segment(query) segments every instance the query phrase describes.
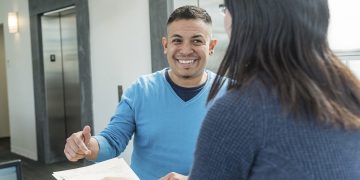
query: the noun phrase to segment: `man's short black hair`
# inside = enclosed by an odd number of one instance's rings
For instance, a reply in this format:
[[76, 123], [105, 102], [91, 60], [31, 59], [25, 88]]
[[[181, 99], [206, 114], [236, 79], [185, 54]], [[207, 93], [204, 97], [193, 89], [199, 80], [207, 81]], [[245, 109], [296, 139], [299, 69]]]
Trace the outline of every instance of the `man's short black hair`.
[[212, 23], [212, 21], [210, 15], [203, 9], [195, 6], [187, 5], [178, 8], [174, 10], [170, 16], [169, 16], [167, 24], [168, 25], [177, 20], [181, 20], [186, 19], [184, 20], [196, 19], [194, 20], [198, 19], [201, 20], [207, 24], [211, 25]]

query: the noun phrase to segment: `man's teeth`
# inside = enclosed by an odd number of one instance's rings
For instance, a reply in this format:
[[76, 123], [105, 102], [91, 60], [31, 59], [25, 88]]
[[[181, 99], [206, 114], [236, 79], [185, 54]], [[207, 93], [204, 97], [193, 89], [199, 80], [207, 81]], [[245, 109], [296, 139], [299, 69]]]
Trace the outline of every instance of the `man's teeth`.
[[178, 61], [182, 64], [191, 64], [195, 61], [193, 60], [180, 60]]

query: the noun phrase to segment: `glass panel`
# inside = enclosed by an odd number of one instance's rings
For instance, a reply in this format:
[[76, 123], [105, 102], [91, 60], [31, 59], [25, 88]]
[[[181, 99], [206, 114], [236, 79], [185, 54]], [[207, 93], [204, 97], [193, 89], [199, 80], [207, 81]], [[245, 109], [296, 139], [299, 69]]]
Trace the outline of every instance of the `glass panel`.
[[220, 13], [219, 8], [219, 4], [223, 4], [223, 0], [199, 0], [199, 5], [200, 7], [205, 9], [210, 15], [212, 19], [213, 23], [213, 37], [218, 40], [218, 44], [215, 48], [214, 54], [210, 57], [207, 68], [215, 72], [217, 72], [218, 67], [224, 55], [229, 42], [229, 40], [224, 28], [224, 16]]
[[343, 52], [338, 52], [336, 53], [337, 55], [343, 63], [347, 65], [352, 72], [356, 75], [359, 80], [360, 78], [360, 51], [345, 51]]
[[352, 71], [357, 77], [359, 80], [360, 78], [360, 57], [357, 58], [359, 59], [353, 60], [348, 60], [348, 65], [349, 67]]
[[198, 6], [198, 0], [173, 0], [174, 5], [174, 9], [175, 9], [182, 6], [187, 5], [191, 5]]
[[347, 61], [345, 60], [341, 60], [342, 63], [346, 65], [348, 65]]

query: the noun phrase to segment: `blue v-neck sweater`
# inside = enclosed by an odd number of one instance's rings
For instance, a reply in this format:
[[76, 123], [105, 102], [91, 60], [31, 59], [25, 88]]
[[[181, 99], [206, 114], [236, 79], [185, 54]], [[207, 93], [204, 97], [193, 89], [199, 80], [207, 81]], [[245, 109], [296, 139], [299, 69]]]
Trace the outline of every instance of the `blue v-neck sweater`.
[[95, 136], [99, 143], [100, 149], [97, 161], [100, 161], [114, 157], [120, 154], [125, 148], [134, 133], [133, 155], [132, 153], [131, 167], [140, 178], [148, 180], [153, 179], [157, 179], [172, 171], [184, 174], [188, 174], [193, 160], [193, 155], [197, 138], [202, 121], [207, 111], [206, 101], [212, 82], [215, 77], [214, 73], [207, 71], [208, 79], [202, 90], [195, 96], [191, 99], [185, 102], [176, 94], [165, 78], [165, 73], [166, 69], [148, 75], [142, 76], [125, 92], [119, 105], [107, 128], [100, 133], [99, 136]]

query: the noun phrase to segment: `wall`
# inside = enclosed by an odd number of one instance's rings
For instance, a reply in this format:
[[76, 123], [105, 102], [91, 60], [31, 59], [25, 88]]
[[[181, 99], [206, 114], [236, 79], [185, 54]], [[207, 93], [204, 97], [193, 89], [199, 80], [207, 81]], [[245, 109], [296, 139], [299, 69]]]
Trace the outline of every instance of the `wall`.
[[[9, 1], [0, 1], [0, 23], [4, 24], [5, 38], [6, 71], [8, 87], [8, 99], [11, 145], [11, 151], [29, 158], [36, 160], [37, 156], [36, 136], [34, 102], [33, 79], [31, 55], [29, 22], [28, 1], [26, 0], [13, 0]], [[7, 12], [17, 11], [19, 16], [19, 32], [14, 34], [9, 34], [7, 28]]]
[[3, 137], [8, 137], [10, 136], [9, 123], [8, 104], [7, 86], [6, 77], [5, 59], [4, 32], [4, 28], [3, 24], [0, 24], [0, 138]]
[[330, 46], [340, 57], [344, 62], [353, 72], [360, 80], [360, 34], [359, 36], [360, 28], [360, 23], [356, 23], [360, 20], [360, 0], [344, 0], [340, 1], [336, 0], [329, 0], [330, 11], [331, 15], [330, 19], [329, 38], [329, 42]]
[[360, 23], [358, 23], [360, 16], [360, 0], [329, 0], [330, 14], [329, 41], [330, 47], [334, 50], [339, 51], [356, 50], [360, 50], [360, 34], [359, 36], [360, 28]]
[[[149, 10], [148, 1], [140, 0], [125, 1], [113, 0], [108, 0], [105, 2], [97, 0], [89, 0], [90, 31], [91, 53], [91, 66], [92, 76], [93, 98], [93, 111], [95, 134], [105, 128], [115, 110], [118, 102], [117, 85], [123, 85], [124, 90], [141, 75], [151, 73], [151, 68]], [[129, 163], [131, 147], [131, 145], [129, 149], [125, 154], [126, 159]]]

